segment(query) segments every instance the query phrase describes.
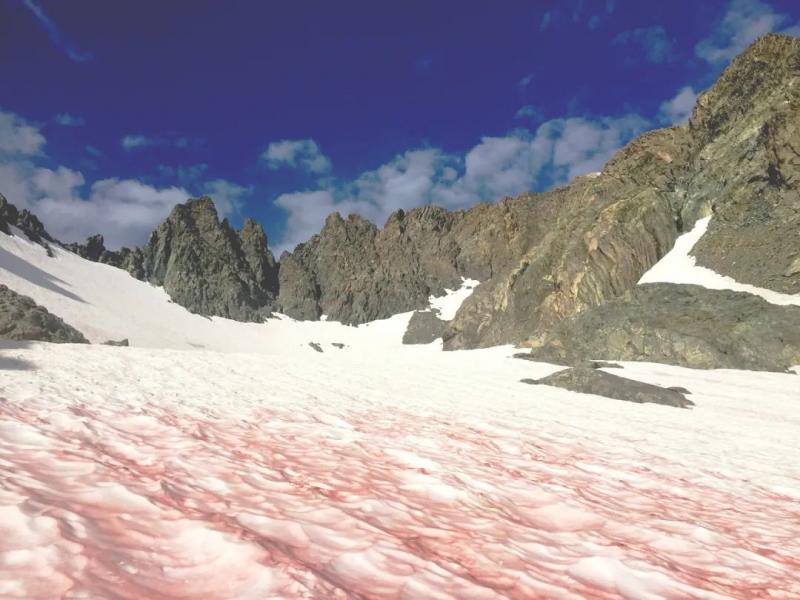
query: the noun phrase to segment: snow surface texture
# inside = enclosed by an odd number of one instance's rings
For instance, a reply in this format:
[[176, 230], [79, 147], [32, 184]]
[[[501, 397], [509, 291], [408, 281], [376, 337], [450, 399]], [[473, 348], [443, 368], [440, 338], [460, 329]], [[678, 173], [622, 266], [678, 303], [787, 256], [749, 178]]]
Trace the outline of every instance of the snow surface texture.
[[95, 346], [6, 343], [0, 381], [0, 598], [457, 598], [610, 598], [647, 599], [800, 598], [800, 465], [797, 375], [698, 370], [626, 363], [624, 375], [653, 383], [689, 387], [695, 410], [632, 404], [518, 382], [523, 377], [544, 377], [558, 368], [509, 358], [512, 348], [446, 353], [415, 347], [369, 353], [332, 352], [265, 356]]
[[690, 251], [707, 230], [711, 217], [707, 217], [697, 221], [693, 229], [679, 237], [672, 249], [655, 265], [640, 278], [639, 283], [653, 283], [660, 282], [698, 285], [709, 289], [730, 290], [748, 293], [759, 296], [771, 303], [781, 305], [800, 305], [800, 294], [793, 295], [781, 293], [747, 284], [740, 283], [730, 277], [721, 275], [708, 268], [696, 265], [696, 258], [690, 255]]
[[[0, 280], [51, 310], [95, 341], [128, 337], [137, 348], [9, 342], [0, 345], [0, 598], [251, 599], [276, 598], [621, 598], [638, 599], [800, 598], [800, 429], [798, 377], [788, 374], [693, 370], [642, 363], [626, 363], [622, 375], [660, 385], [687, 387], [696, 406], [692, 411], [626, 403], [518, 381], [547, 376], [561, 367], [511, 359], [512, 347], [443, 354], [440, 343], [404, 347], [400, 342], [410, 314], [355, 327], [278, 318], [261, 326], [193, 315], [170, 301], [165, 293], [122, 272], [57, 249], [53, 258], [23, 237], [0, 235]], [[447, 318], [461, 300], [432, 302]]]

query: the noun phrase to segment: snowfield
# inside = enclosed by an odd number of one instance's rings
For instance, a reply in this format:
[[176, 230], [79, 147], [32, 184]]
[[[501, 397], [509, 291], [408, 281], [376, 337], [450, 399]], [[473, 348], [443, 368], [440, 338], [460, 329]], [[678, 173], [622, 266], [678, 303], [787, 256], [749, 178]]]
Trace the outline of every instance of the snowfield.
[[[613, 373], [655, 384], [688, 388], [696, 405], [692, 410], [627, 403], [518, 381], [549, 375], [562, 367], [514, 359], [512, 347], [441, 353], [441, 342], [419, 347], [399, 344], [410, 313], [355, 328], [333, 322], [301, 323], [281, 316], [262, 325], [195, 316], [169, 301], [164, 291], [56, 248], [54, 258], [22, 237], [0, 235], [0, 282], [33, 298], [95, 341], [130, 338], [133, 348], [0, 341], [0, 598], [138, 599], [392, 598], [396, 599], [583, 598], [649, 599], [800, 598], [800, 380], [796, 374], [698, 370], [631, 362]], [[452, 313], [477, 282], [465, 282], [463, 288], [431, 303], [445, 313]]]

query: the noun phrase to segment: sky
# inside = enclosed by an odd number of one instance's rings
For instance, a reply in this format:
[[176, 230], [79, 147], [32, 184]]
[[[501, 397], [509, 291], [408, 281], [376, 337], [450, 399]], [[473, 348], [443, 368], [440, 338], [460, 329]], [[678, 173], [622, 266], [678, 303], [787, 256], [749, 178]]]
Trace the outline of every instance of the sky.
[[0, 192], [19, 207], [32, 209], [59, 240], [78, 241], [100, 231], [110, 248], [142, 244], [175, 204], [200, 195], [211, 195], [220, 213], [237, 228], [248, 215], [263, 224], [274, 250], [290, 249], [319, 231], [329, 212], [358, 213], [381, 226], [392, 211], [431, 203], [455, 209], [566, 183], [575, 176], [600, 170], [613, 153], [641, 132], [687, 121], [698, 92], [710, 87], [732, 58], [760, 35], [772, 30], [800, 36], [800, 4], [793, 0], [743, 0], [644, 2], [637, 0], [597, 0], [466, 2], [277, 2], [188, 0], [125, 2], [98, 0], [0, 0]]

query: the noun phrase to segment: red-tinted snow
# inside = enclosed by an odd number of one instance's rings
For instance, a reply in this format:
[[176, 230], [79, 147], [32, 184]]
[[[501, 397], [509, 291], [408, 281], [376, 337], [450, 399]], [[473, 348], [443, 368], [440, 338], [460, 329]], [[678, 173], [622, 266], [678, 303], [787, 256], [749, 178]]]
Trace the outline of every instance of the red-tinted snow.
[[627, 375], [665, 385], [684, 385], [694, 392], [695, 410], [623, 403], [519, 382], [521, 376], [542, 376], [554, 368], [508, 358], [502, 351], [451, 353], [400, 351], [390, 357], [355, 356], [333, 350], [283, 357], [36, 344], [1, 351], [0, 395], [0, 598], [231, 598], [625, 598], [637, 600], [703, 598], [800, 598], [800, 435], [800, 388], [797, 375], [694, 371], [653, 365], [626, 365]]

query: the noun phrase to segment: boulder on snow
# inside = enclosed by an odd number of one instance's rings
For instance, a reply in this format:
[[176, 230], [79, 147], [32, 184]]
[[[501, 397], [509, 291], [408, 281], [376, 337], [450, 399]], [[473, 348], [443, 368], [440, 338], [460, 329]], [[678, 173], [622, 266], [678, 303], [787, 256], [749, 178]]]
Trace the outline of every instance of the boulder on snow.
[[447, 328], [447, 322], [439, 318], [438, 313], [431, 311], [416, 311], [412, 314], [402, 340], [402, 344], [428, 344], [442, 337]]
[[662, 387], [622, 377], [593, 368], [579, 367], [563, 370], [538, 380], [522, 380], [523, 382], [557, 387], [575, 392], [597, 395], [619, 400], [638, 403], [653, 403], [683, 408], [695, 405], [692, 401], [687, 399], [683, 394], [675, 389]]

